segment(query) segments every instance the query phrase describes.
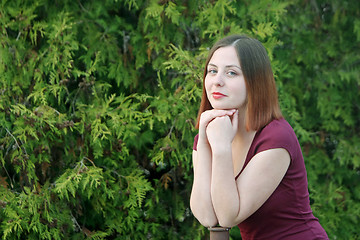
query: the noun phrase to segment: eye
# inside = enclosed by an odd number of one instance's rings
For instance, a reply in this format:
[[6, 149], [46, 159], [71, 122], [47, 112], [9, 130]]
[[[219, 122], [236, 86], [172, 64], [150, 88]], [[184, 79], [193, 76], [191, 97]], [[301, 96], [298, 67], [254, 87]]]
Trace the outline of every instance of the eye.
[[227, 72], [227, 75], [231, 76], [235, 76], [238, 75], [237, 72], [231, 70]]
[[210, 74], [216, 74], [217, 72], [217, 70], [215, 69], [209, 69], [208, 72]]

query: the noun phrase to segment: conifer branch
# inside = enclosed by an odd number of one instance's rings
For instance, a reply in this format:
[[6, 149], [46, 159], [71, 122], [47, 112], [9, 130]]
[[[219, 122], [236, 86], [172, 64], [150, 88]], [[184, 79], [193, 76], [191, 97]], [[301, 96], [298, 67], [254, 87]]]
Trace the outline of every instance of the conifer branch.
[[19, 143], [18, 142], [12, 133], [5, 127], [4, 127], [5, 129], [8, 133], [14, 140], [16, 144], [16, 145], [18, 148], [19, 149], [23, 151], [24, 151], [26, 157], [28, 157], [28, 155], [25, 148], [20, 147]]

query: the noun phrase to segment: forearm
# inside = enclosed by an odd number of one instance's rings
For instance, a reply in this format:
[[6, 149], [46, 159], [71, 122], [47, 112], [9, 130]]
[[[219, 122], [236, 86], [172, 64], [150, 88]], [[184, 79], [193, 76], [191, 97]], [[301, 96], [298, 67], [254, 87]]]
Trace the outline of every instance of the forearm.
[[211, 190], [211, 194], [213, 206], [220, 225], [226, 227], [231, 227], [236, 224], [235, 221], [239, 211], [240, 202], [240, 198], [238, 192], [234, 175], [232, 156], [231, 145], [229, 145], [219, 151], [214, 151], [212, 155], [212, 169]]
[[212, 167], [211, 158], [211, 152], [210, 147], [205, 145], [203, 146], [200, 144], [196, 153], [196, 159], [194, 162], [194, 180], [191, 194], [190, 203], [191, 208], [194, 215], [203, 226], [210, 227], [216, 225], [218, 221], [216, 216], [214, 210], [211, 198], [211, 171]]

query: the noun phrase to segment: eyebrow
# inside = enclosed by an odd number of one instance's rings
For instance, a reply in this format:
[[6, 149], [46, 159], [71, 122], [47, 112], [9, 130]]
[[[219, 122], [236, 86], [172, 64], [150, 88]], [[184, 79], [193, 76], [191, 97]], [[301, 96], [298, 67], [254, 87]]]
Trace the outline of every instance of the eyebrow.
[[[240, 67], [237, 65], [227, 65], [224, 67], [228, 68], [235, 67], [240, 69], [241, 71], [241, 67]], [[218, 66], [212, 63], [207, 64], [215, 67], [216, 67]]]

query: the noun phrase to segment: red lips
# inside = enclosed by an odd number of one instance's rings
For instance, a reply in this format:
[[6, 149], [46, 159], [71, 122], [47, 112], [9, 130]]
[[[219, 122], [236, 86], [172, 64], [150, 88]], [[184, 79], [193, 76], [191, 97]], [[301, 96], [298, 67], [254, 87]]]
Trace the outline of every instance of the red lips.
[[213, 92], [212, 95], [214, 99], [219, 99], [227, 96], [219, 92]]

